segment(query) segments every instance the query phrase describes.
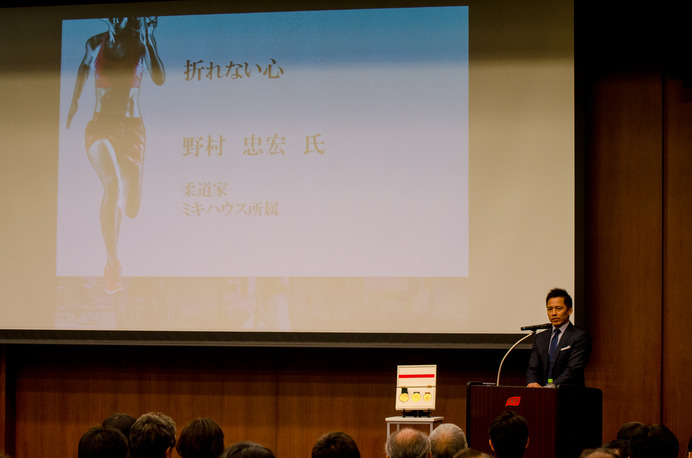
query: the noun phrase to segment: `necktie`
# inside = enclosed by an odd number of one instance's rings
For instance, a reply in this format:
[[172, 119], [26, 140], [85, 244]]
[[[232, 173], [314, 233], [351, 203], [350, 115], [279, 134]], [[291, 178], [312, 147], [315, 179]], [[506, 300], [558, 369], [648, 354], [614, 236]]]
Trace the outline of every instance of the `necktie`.
[[549, 352], [549, 358], [547, 371], [546, 375], [546, 379], [553, 379], [552, 371], [556, 357], [557, 349], [558, 342], [560, 333], [560, 329], [555, 329], [550, 343]]

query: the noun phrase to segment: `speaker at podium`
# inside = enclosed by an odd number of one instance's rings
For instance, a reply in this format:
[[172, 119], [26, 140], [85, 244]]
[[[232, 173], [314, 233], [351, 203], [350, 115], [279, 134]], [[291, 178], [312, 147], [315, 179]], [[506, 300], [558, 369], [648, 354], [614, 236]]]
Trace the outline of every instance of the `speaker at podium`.
[[510, 410], [526, 419], [529, 427], [529, 444], [523, 458], [578, 458], [583, 449], [599, 447], [602, 443], [602, 391], [595, 388], [567, 385], [559, 385], [555, 388], [536, 388], [500, 386], [478, 382], [468, 382], [467, 389], [466, 432], [470, 445], [474, 448], [492, 454], [488, 441], [488, 428], [495, 418], [503, 411]]

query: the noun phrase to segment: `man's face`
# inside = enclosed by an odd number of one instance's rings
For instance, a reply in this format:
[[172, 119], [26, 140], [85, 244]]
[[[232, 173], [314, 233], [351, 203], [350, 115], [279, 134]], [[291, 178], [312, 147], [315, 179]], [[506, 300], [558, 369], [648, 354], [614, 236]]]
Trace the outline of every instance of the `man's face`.
[[564, 297], [556, 297], [548, 300], [546, 307], [549, 320], [554, 327], [559, 327], [568, 321], [569, 317], [572, 313], [572, 308], [568, 308], [564, 303]]

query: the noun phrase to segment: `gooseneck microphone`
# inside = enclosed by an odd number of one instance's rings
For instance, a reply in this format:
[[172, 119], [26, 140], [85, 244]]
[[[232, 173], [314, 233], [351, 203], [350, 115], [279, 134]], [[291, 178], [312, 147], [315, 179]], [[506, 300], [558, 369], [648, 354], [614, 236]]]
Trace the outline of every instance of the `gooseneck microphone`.
[[524, 336], [515, 343], [507, 352], [502, 359], [498, 369], [497, 377], [496, 382], [496, 386], [499, 386], [501, 370], [504, 362], [506, 358], [509, 354], [519, 343], [528, 338], [536, 334], [537, 331], [551, 328], [553, 324], [549, 323], [544, 324], [527, 326], [522, 326], [521, 329], [523, 331], [531, 331], [530, 333]]
[[537, 325], [522, 326], [521, 329], [523, 331], [534, 331], [544, 329], [549, 329], [553, 326], [552, 325], [551, 323], [546, 323]]

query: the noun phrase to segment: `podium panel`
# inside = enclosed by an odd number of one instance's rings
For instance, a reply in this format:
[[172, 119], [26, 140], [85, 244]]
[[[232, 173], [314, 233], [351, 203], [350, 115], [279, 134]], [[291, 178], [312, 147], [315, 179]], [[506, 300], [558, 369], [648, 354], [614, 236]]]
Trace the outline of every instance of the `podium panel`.
[[599, 389], [565, 385], [561, 385], [556, 388], [533, 388], [489, 385], [470, 381], [467, 387], [467, 400], [466, 433], [471, 447], [492, 454], [488, 441], [488, 429], [495, 417], [505, 410], [513, 411], [527, 420], [529, 427], [529, 446], [523, 458], [578, 458], [583, 449], [599, 447], [602, 443], [602, 393]]

